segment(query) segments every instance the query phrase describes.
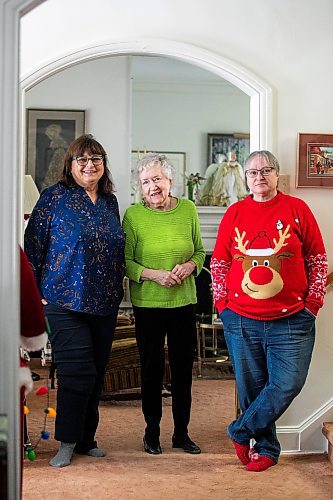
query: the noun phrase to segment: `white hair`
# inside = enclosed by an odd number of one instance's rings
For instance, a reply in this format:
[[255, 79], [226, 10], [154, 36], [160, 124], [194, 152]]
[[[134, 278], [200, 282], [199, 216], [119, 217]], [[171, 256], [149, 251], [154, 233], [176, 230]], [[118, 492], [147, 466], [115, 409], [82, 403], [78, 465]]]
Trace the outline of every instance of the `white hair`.
[[154, 152], [150, 152], [146, 154], [141, 158], [137, 162], [136, 167], [134, 173], [135, 182], [140, 186], [141, 186], [139, 179], [140, 175], [143, 171], [147, 171], [155, 166], [160, 167], [161, 170], [166, 177], [172, 181], [175, 169], [173, 165], [168, 159], [166, 155], [160, 154]]

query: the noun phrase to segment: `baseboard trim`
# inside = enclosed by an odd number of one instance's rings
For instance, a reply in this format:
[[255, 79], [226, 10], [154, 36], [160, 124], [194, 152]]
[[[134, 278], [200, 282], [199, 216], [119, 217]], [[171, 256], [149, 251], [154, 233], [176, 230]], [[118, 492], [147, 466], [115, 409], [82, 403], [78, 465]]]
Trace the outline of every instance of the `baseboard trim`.
[[322, 453], [327, 452], [328, 445], [327, 440], [322, 433], [322, 426], [324, 421], [333, 421], [333, 398], [332, 398], [310, 416], [297, 426], [277, 426], [277, 430], [278, 438], [281, 444], [282, 454], [305, 454]]
[[281, 456], [288, 456], [295, 455], [299, 456], [310, 455], [320, 455], [327, 454], [327, 452], [326, 450], [322, 451], [308, 451], [290, 450], [282, 450], [281, 452]]

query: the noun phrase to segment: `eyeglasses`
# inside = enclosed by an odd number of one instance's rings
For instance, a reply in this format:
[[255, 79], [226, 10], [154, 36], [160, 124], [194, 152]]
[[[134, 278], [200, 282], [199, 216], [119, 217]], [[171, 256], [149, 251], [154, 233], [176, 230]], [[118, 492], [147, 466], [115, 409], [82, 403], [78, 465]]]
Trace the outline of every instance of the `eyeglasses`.
[[90, 160], [91, 160], [94, 166], [98, 166], [103, 162], [103, 158], [105, 158], [101, 155], [94, 155], [96, 156], [88, 157], [83, 156], [81, 157], [72, 157], [72, 160], [76, 160], [79, 166], [86, 166]]
[[265, 167], [263, 168], [258, 170], [256, 169], [249, 169], [245, 170], [246, 175], [251, 178], [255, 178], [259, 174], [265, 177], [269, 176], [275, 168], [273, 167]]

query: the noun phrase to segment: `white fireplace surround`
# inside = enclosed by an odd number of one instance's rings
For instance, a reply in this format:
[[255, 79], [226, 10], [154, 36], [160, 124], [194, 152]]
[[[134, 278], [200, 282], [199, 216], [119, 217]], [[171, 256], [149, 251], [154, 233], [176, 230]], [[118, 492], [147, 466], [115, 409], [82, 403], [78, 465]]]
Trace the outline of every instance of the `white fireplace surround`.
[[197, 206], [197, 210], [199, 218], [200, 224], [202, 241], [207, 254], [211, 254], [213, 252], [216, 240], [218, 229], [222, 218], [228, 207], [212, 206]]

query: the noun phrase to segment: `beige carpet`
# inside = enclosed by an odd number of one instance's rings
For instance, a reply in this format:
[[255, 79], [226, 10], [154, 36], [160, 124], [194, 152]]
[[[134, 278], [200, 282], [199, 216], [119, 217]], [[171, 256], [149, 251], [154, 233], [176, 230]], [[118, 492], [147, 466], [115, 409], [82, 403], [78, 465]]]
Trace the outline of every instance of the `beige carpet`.
[[[59, 470], [49, 467], [48, 462], [56, 450], [58, 443], [53, 440], [41, 441], [36, 451], [37, 458], [33, 463], [25, 460], [23, 496], [24, 500], [32, 500], [46, 498], [51, 500], [104, 499], [121, 499], [158, 500], [163, 498], [196, 500], [225, 499], [333, 499], [333, 467], [325, 455], [282, 457], [278, 465], [262, 473], [248, 473], [235, 457], [232, 446], [225, 434], [226, 424], [234, 417], [234, 382], [230, 380], [195, 380], [193, 386], [193, 408], [190, 435], [202, 447], [203, 453], [195, 457], [171, 448], [172, 427], [170, 398], [164, 400], [161, 442], [163, 454], [159, 456], [150, 456], [142, 451], [142, 439], [144, 424], [140, 407], [140, 401], [101, 403], [101, 420], [97, 437], [100, 447], [108, 452], [107, 458], [101, 459], [75, 455], [71, 466]], [[42, 427], [46, 396], [36, 397], [33, 392], [28, 401], [30, 409], [28, 421], [30, 435], [34, 444]], [[53, 421], [49, 420], [47, 429], [53, 432]], [[54, 390], [50, 401], [54, 404]]]

